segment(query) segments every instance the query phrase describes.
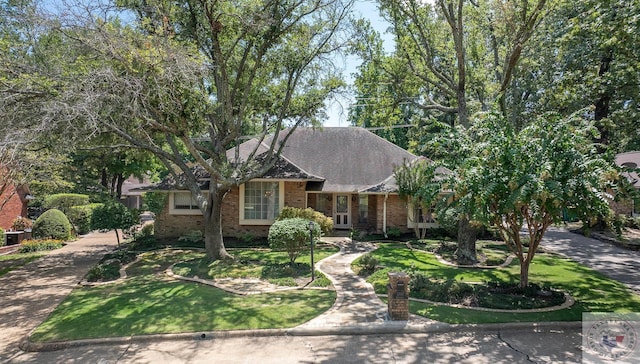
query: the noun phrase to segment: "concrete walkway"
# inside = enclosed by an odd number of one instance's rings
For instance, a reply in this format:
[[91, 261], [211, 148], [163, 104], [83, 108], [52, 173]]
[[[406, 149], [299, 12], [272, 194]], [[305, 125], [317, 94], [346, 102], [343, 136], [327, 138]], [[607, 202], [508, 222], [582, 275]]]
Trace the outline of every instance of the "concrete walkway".
[[336, 302], [330, 310], [291, 331], [293, 333], [303, 330], [311, 330], [315, 332], [336, 332], [336, 328], [356, 332], [360, 329], [375, 330], [396, 329], [410, 324], [424, 324], [437, 322], [417, 316], [412, 316], [409, 321], [388, 321], [387, 316], [387, 305], [377, 297], [372, 286], [352, 271], [350, 266], [353, 261], [362, 255], [375, 249], [374, 245], [370, 243], [353, 241], [348, 238], [324, 238], [324, 240], [336, 245], [340, 248], [340, 252], [323, 260], [317, 264], [316, 269], [322, 272], [332, 281], [337, 295]]
[[566, 228], [558, 227], [551, 227], [547, 232], [541, 244], [543, 248], [566, 256], [586, 266], [594, 269], [604, 274], [613, 279], [623, 283], [640, 295], [640, 251], [626, 250], [605, 242], [569, 232]]
[[20, 354], [19, 343], [34, 329], [45, 320], [50, 313], [72, 290], [94, 264], [108, 251], [113, 249], [116, 245], [116, 237], [114, 232], [107, 233], [93, 233], [52, 252], [46, 256], [0, 277], [0, 332], [2, 333], [0, 343], [0, 363], [10, 362], [13, 357]]

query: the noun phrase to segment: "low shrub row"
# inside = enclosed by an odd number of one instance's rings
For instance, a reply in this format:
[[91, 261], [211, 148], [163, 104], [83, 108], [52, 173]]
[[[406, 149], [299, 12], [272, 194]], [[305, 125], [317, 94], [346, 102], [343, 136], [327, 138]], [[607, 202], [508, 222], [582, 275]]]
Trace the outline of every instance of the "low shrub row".
[[22, 241], [18, 249], [18, 253], [29, 253], [33, 252], [53, 250], [61, 248], [64, 244], [63, 240], [47, 239], [41, 240], [26, 240]]

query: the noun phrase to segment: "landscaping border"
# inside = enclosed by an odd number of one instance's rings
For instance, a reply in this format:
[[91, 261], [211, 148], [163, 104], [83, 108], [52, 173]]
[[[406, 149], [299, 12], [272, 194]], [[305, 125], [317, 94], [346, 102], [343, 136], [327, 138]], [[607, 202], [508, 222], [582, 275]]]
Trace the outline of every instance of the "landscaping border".
[[[439, 306], [443, 306], [487, 312], [506, 313], [537, 313], [557, 311], [571, 307], [575, 304], [575, 300], [572, 296], [565, 292], [564, 291], [565, 302], [560, 305], [533, 309], [498, 309], [482, 307], [474, 307], [457, 304], [453, 304], [409, 297], [410, 301], [425, 303]], [[378, 294], [379, 297], [387, 297], [387, 294]]]

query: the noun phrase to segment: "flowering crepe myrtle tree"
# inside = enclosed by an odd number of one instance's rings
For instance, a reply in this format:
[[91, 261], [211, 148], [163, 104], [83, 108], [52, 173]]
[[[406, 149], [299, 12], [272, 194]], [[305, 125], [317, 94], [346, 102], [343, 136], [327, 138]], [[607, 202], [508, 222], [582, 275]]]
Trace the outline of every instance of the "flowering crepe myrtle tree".
[[595, 129], [589, 122], [579, 117], [563, 118], [556, 114], [547, 114], [530, 121], [522, 130], [516, 130], [501, 116], [494, 114], [486, 114], [481, 116], [471, 131], [474, 143], [472, 161], [464, 172], [459, 190], [462, 199], [471, 207], [475, 218], [490, 224], [496, 228], [509, 249], [520, 260], [520, 288], [528, 287], [529, 268], [546, 231], [554, 223], [560, 222], [563, 209], [571, 207], [584, 222], [591, 217], [606, 213], [609, 207], [605, 190], [605, 176], [611, 176], [612, 166], [599, 157], [591, 141]]

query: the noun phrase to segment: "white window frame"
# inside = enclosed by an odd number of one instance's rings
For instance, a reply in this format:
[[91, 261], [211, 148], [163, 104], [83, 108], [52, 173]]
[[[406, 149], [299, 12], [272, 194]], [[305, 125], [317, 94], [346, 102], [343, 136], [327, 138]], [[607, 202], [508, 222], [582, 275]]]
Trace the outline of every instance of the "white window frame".
[[[277, 216], [274, 216], [274, 219], [245, 219], [245, 184], [241, 184], [239, 188], [239, 225], [270, 225], [274, 223]], [[285, 197], [285, 186], [284, 181], [280, 181], [268, 179], [255, 179], [248, 182], [267, 182], [278, 183], [278, 202], [278, 214], [281, 212], [285, 205], [284, 199]]]
[[197, 207], [194, 208], [193, 206], [188, 209], [182, 208], [175, 208], [175, 194], [181, 193], [179, 194], [185, 193], [191, 195], [191, 191], [174, 191], [169, 194], [169, 214], [174, 215], [202, 215], [201, 210]]

